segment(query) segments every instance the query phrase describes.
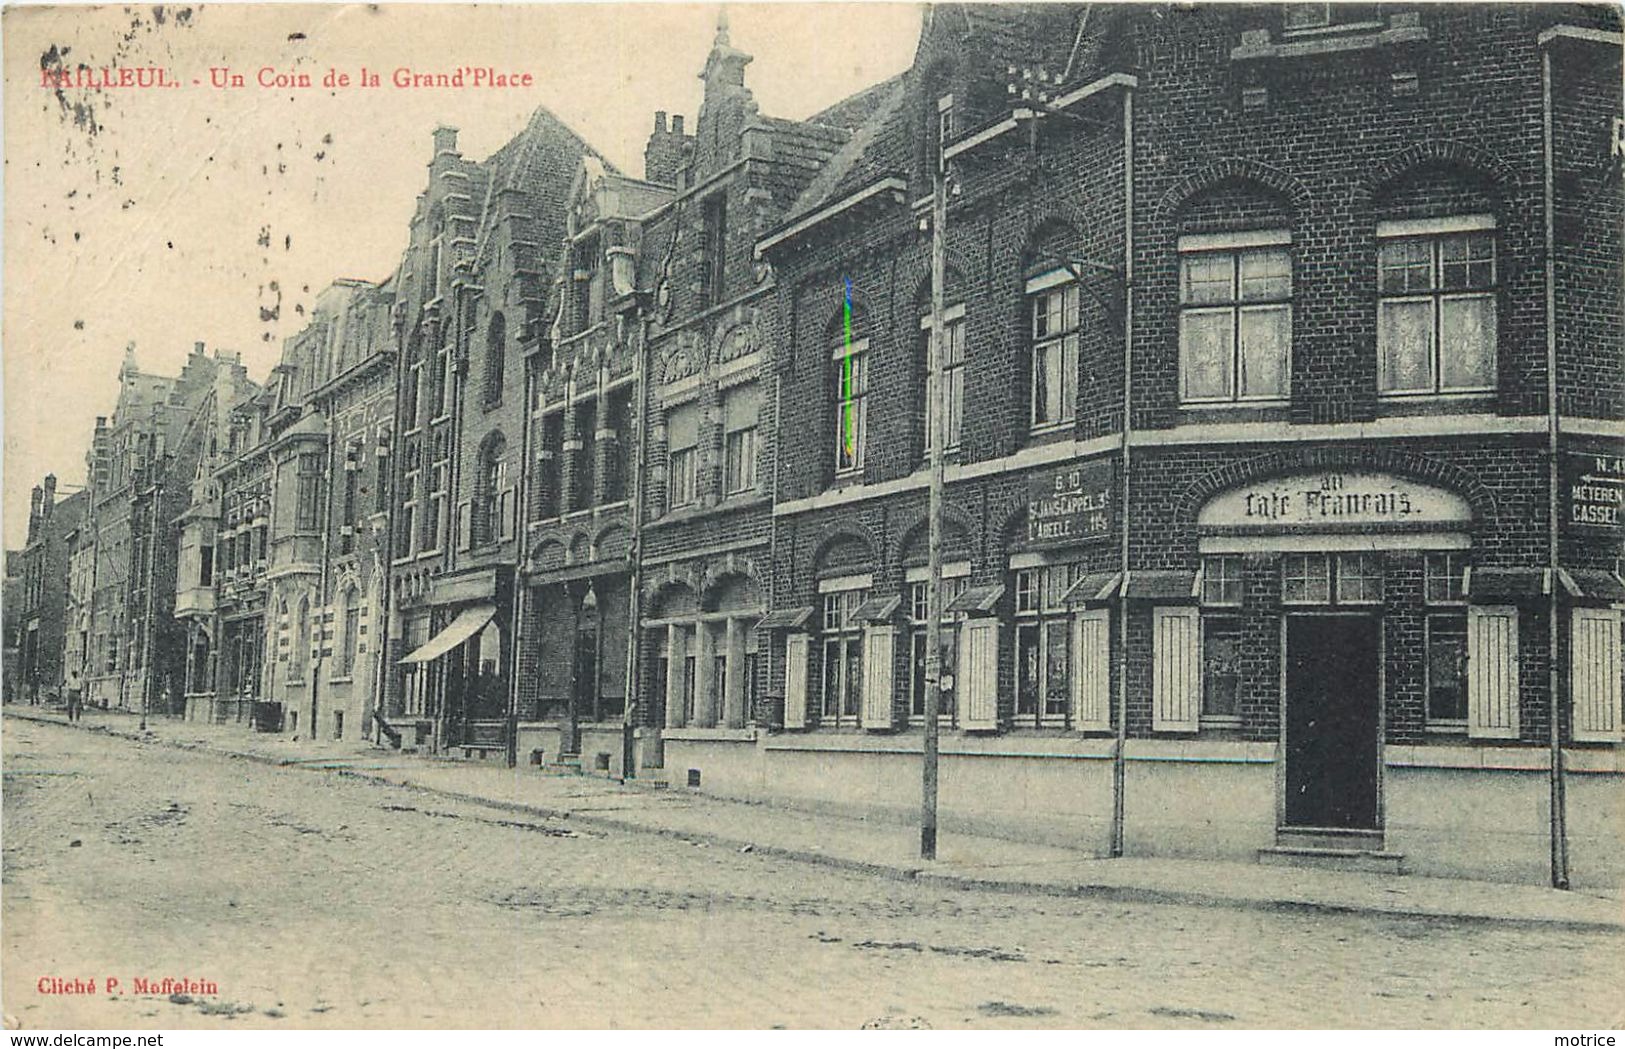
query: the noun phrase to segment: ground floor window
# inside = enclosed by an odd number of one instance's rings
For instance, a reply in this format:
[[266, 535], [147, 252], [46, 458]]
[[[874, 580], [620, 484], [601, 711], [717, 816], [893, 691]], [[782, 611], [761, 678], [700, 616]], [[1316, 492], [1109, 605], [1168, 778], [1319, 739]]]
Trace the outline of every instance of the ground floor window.
[[827, 725], [857, 725], [860, 715], [864, 667], [862, 625], [855, 613], [869, 595], [865, 585], [823, 593], [821, 681], [820, 686], [822, 724]]
[[1071, 708], [1074, 663], [1071, 643], [1073, 627], [1071, 612], [1063, 597], [1083, 574], [1082, 564], [1051, 564], [1018, 570], [1014, 573], [1016, 686], [1015, 715], [1018, 721], [1029, 721], [1033, 724], [1066, 724]]
[[[909, 587], [910, 674], [910, 718], [924, 719], [926, 702], [926, 669], [928, 608], [926, 580], [913, 578], [919, 571], [911, 569]], [[956, 720], [955, 697], [955, 677], [958, 646], [958, 628], [950, 617], [944, 615], [939, 634], [940, 695], [939, 718], [951, 724]], [[969, 580], [969, 563], [943, 566], [941, 605], [945, 607], [963, 593]]]
[[1200, 716], [1203, 721], [1237, 721], [1240, 717], [1242, 622], [1240, 616], [1205, 614], [1202, 620], [1202, 657], [1203, 671]]
[[1467, 680], [1468, 640], [1467, 617], [1463, 611], [1431, 613], [1426, 618], [1426, 715], [1429, 728], [1466, 731], [1468, 711]]

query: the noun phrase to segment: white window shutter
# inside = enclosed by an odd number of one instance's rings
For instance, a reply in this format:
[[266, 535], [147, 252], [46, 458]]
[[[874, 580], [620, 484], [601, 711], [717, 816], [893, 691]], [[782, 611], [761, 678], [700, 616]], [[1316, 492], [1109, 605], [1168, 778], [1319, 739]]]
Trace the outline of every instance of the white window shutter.
[[1155, 606], [1153, 610], [1153, 730], [1161, 732], [1197, 732], [1199, 725], [1201, 678], [1201, 638], [1199, 609], [1193, 606]]
[[510, 486], [500, 494], [498, 512], [499, 520], [498, 537], [504, 541], [513, 538], [515, 529], [516, 487]]
[[1468, 619], [1468, 732], [1470, 737], [1515, 739], [1519, 736], [1518, 669], [1518, 610], [1511, 606], [1471, 606]]
[[867, 627], [864, 637], [864, 669], [861, 726], [866, 729], [889, 729], [893, 727], [893, 693], [894, 657], [897, 628], [889, 625], [874, 624]]
[[786, 658], [784, 694], [784, 728], [789, 729], [801, 729], [807, 726], [807, 695], [810, 637], [805, 634], [792, 633], [786, 636]]
[[1615, 742], [1625, 738], [1621, 707], [1621, 614], [1618, 609], [1574, 608], [1571, 615], [1570, 654], [1570, 683], [1572, 702], [1572, 739], [1583, 742]]
[[988, 617], [965, 620], [960, 630], [960, 654], [957, 680], [961, 709], [961, 727], [970, 730], [998, 729], [998, 640], [999, 620]]
[[1075, 727], [1085, 730], [1109, 729], [1111, 725], [1110, 698], [1110, 609], [1101, 608], [1080, 612], [1075, 618], [1073, 647], [1074, 663], [1074, 704], [1073, 719]]

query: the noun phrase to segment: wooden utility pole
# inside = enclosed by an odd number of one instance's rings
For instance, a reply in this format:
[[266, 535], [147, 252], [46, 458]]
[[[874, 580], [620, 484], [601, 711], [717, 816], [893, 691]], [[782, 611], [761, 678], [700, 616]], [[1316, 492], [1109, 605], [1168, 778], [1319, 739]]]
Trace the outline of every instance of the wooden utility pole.
[[946, 244], [946, 161], [939, 156], [933, 178], [931, 230], [931, 322], [927, 384], [929, 473], [927, 607], [925, 670], [925, 718], [923, 748], [921, 830], [921, 859], [936, 858], [941, 688], [942, 547], [944, 483], [944, 451], [947, 410], [942, 398], [945, 338], [944, 295]]

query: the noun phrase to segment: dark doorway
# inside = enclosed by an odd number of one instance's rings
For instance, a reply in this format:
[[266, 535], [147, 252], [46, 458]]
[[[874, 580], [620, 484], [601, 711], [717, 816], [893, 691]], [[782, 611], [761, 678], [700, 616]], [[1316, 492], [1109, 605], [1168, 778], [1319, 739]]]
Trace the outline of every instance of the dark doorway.
[[1370, 830], [1378, 829], [1379, 620], [1367, 616], [1329, 615], [1325, 616], [1292, 616], [1287, 619], [1286, 734], [1286, 786], [1285, 819], [1288, 826]]

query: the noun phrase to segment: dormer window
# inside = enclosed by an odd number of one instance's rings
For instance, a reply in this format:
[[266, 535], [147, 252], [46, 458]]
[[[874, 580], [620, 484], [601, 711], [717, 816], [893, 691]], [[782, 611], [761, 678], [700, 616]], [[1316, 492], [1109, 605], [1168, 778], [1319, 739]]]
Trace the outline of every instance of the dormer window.
[[1288, 3], [1282, 7], [1282, 30], [1287, 33], [1309, 32], [1371, 26], [1380, 23], [1373, 4]]

